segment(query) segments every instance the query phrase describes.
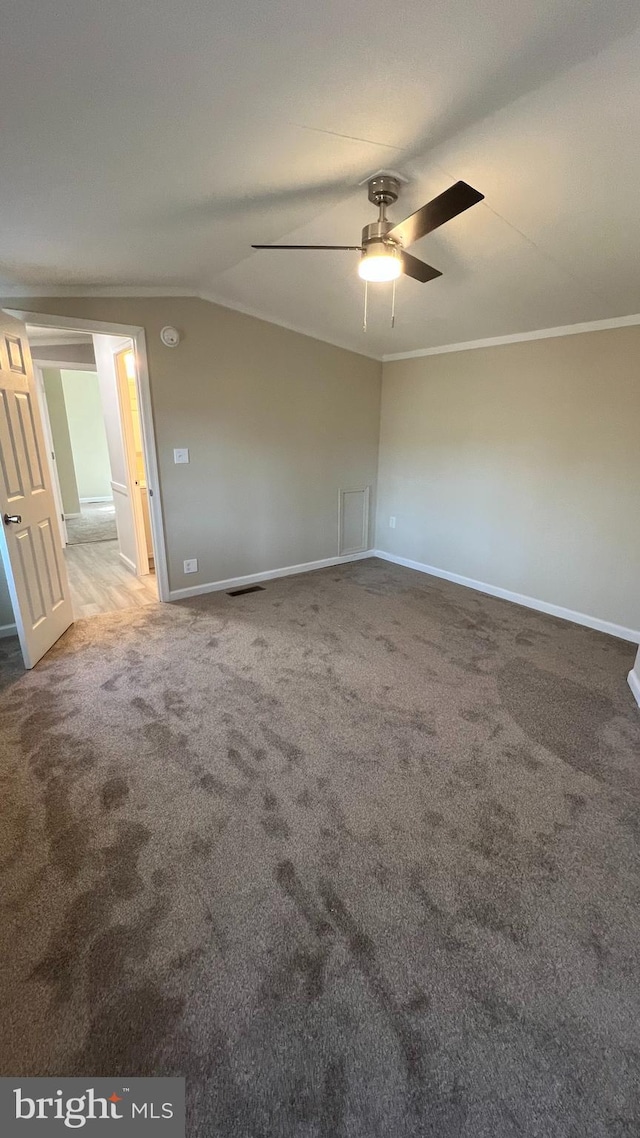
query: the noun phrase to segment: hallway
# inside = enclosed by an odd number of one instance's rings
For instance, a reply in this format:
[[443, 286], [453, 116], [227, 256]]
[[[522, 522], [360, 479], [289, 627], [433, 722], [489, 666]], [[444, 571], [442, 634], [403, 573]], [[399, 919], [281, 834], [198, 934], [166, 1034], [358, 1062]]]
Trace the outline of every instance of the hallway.
[[66, 518], [66, 525], [68, 544], [73, 545], [95, 542], [112, 541], [117, 539], [117, 533], [114, 504], [112, 500], [97, 502], [81, 502], [79, 516], [71, 516]]
[[158, 599], [154, 573], [139, 578], [130, 573], [120, 560], [118, 549], [118, 541], [109, 541], [100, 541], [68, 546], [65, 551], [65, 559], [71, 587], [74, 617], [78, 619], [129, 608], [135, 608], [155, 603]]

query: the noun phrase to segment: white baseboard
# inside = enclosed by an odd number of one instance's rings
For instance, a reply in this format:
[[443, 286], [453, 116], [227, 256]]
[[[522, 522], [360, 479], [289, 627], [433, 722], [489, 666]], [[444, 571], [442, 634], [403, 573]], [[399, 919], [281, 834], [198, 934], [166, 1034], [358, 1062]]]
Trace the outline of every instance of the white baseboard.
[[224, 580], [170, 591], [169, 596], [169, 601], [175, 601], [213, 592], [234, 589], [277, 578], [309, 572], [324, 568], [369, 558], [375, 555], [373, 551], [369, 550], [357, 553], [329, 558], [325, 559]]
[[628, 675], [628, 682], [635, 699], [640, 707], [640, 678], [635, 670], [633, 668]]
[[492, 596], [498, 597], [541, 612], [635, 643], [640, 643], [640, 632], [614, 623], [495, 586], [379, 550], [373, 550], [371, 555], [396, 564], [447, 580]]
[[134, 563], [127, 557], [121, 552], [119, 552], [119, 557], [120, 559], [129, 571], [136, 575], [136, 567]]
[[76, 518], [80, 518], [81, 517], [81, 513], [77, 512], [79, 513], [65, 513], [64, 516], [65, 521]]
[[92, 497], [88, 498], [84, 497], [79, 498], [80, 503], [92, 503], [107, 502], [111, 502], [113, 499], [112, 495], [105, 495], [107, 496]]
[[15, 624], [7, 624], [5, 625], [0, 625], [0, 639], [11, 637], [17, 635], [17, 628]]

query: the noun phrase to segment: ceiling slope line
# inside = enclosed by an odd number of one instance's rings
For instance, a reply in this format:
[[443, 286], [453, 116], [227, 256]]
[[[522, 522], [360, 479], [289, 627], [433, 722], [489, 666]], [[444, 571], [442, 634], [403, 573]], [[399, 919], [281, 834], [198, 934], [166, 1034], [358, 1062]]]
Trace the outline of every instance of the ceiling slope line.
[[367, 145], [395, 151], [401, 153], [406, 151], [407, 147], [400, 147], [384, 142], [378, 142], [360, 137], [329, 130], [322, 128], [291, 122], [290, 125], [303, 130], [327, 135], [351, 141], [360, 142]]
[[265, 314], [249, 306], [228, 301], [210, 292], [198, 292], [197, 298], [227, 309], [240, 313], [306, 337], [376, 361], [381, 363], [384, 358], [380, 353], [370, 352], [358, 349], [344, 341], [328, 338], [303, 327], [279, 320]]
[[[571, 281], [584, 287], [585, 283], [584, 279], [575, 275], [567, 268], [565, 264], [553, 256], [549, 251], [538, 244], [527, 234], [492, 206], [485, 197], [479, 204], [489, 211], [492, 215], [525, 241], [531, 248], [535, 250], [542, 259], [546, 260]], [[587, 281], [586, 286], [592, 297], [601, 303], [604, 298]], [[447, 177], [454, 177], [436, 162], [436, 167]]]

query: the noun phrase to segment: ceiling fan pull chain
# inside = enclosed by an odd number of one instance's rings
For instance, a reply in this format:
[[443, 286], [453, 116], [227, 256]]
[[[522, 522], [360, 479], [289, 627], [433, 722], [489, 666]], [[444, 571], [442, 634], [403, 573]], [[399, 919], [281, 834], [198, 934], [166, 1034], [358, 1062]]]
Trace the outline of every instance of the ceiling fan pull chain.
[[363, 325], [363, 332], [367, 332], [367, 317], [368, 295], [368, 281], [365, 280], [364, 295], [364, 302]]
[[391, 328], [393, 329], [395, 326], [395, 319], [396, 297], [396, 279], [394, 279], [392, 285], [392, 299], [391, 322]]

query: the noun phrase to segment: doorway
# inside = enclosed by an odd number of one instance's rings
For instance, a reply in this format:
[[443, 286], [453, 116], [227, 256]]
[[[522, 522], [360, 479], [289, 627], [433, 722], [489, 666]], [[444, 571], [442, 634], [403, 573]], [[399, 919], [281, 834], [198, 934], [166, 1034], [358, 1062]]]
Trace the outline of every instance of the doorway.
[[[29, 504], [30, 518], [12, 517], [19, 524], [8, 547], [2, 549], [6, 580], [0, 581], [0, 636], [12, 634], [6, 602], [11, 600], [26, 666], [30, 667], [65, 626], [62, 602], [48, 597], [47, 584], [59, 579], [70, 600], [68, 621], [169, 599], [169, 593], [144, 329], [5, 309], [8, 347], [17, 354], [22, 334], [25, 349], [33, 354], [32, 401], [32, 457], [37, 461], [40, 450], [42, 477], [49, 483], [50, 519], [29, 530], [39, 487], [33, 483], [31, 464], [25, 470], [25, 493], [20, 500], [24, 511]], [[21, 395], [27, 370], [2, 355], [3, 377], [17, 415], [28, 406], [29, 394]], [[52, 535], [51, 553], [24, 582], [20, 549], [40, 550], [44, 533]], [[52, 421], [64, 415], [70, 463], [65, 474], [58, 427]], [[46, 601], [47, 616], [39, 616], [29, 608], [34, 586]], [[94, 429], [97, 409], [101, 420], [101, 442]], [[69, 497], [69, 472], [75, 484], [75, 500]], [[12, 370], [20, 372], [20, 378], [11, 379]], [[33, 461], [22, 451], [22, 461]]]
[[26, 329], [40, 395], [40, 408], [50, 448], [50, 472], [56, 498], [61, 505], [61, 534], [71, 593], [75, 619], [153, 603], [158, 600], [147, 492], [145, 463], [140, 420], [135, 354], [131, 339], [45, 328], [27, 322]]

